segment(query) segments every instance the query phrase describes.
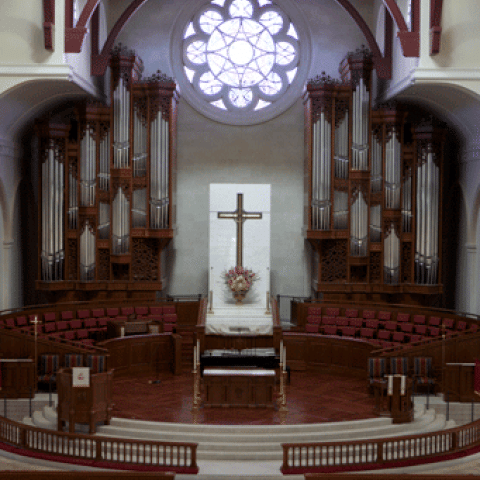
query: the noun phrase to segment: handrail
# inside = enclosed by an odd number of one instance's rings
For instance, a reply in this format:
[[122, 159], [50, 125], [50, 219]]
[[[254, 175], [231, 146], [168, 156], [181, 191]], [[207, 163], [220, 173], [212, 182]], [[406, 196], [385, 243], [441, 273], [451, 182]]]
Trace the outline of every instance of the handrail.
[[360, 440], [348, 442], [292, 443], [282, 444], [283, 452], [283, 464], [281, 470], [283, 474], [323, 473], [339, 471], [351, 471], [378, 468], [391, 468], [404, 465], [415, 465], [429, 460], [442, 461], [447, 457], [480, 446], [480, 419], [467, 425], [445, 430], [416, 435]]
[[41, 453], [47, 456], [61, 457], [57, 461], [86, 461], [91, 462], [91, 466], [96, 466], [104, 468], [111, 464], [113, 469], [120, 464], [125, 465], [131, 469], [137, 468], [195, 474], [199, 472], [196, 460], [197, 443], [164, 442], [145, 440], [126, 439], [114, 437], [106, 437], [94, 435], [75, 434], [44, 429], [19, 423], [0, 416], [0, 441], [13, 445], [29, 452]]

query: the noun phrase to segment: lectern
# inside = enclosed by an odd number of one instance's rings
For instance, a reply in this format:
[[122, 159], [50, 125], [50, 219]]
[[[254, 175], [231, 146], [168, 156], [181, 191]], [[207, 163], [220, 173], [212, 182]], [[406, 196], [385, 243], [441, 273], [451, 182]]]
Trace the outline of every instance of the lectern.
[[76, 423], [89, 423], [89, 434], [95, 433], [95, 427], [97, 422], [104, 421], [107, 425], [109, 424], [113, 407], [112, 399], [113, 375], [113, 369], [106, 372], [93, 374], [89, 372], [89, 379], [88, 386], [74, 386], [74, 380], [73, 369], [69, 368], [59, 370], [57, 374], [58, 406], [58, 430], [63, 431], [65, 421], [69, 421], [69, 432], [74, 433]]

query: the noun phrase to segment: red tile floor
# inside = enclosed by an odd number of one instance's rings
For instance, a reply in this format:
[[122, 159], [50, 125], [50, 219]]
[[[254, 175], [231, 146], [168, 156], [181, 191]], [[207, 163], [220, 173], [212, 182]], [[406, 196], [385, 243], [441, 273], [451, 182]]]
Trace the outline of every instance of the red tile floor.
[[268, 408], [201, 408], [194, 418], [192, 413], [193, 375], [187, 372], [177, 376], [167, 373], [159, 374], [160, 384], [150, 384], [156, 377], [150, 374], [138, 375], [134, 377], [122, 377], [115, 380], [113, 398], [115, 405], [112, 416], [117, 417], [167, 422], [238, 425], [264, 425], [332, 422], [356, 420], [376, 417], [373, 413], [374, 399], [367, 393], [367, 379], [350, 376], [341, 376], [313, 371], [303, 372], [293, 371], [291, 377], [291, 384], [286, 386], [286, 395], [288, 412], [284, 420], [276, 409]]

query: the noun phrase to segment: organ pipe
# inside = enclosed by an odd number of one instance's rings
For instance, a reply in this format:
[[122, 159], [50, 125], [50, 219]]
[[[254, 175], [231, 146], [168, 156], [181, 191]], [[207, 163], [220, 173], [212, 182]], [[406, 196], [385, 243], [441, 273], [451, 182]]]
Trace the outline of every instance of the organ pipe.
[[385, 205], [387, 209], [396, 209], [400, 208], [400, 197], [401, 175], [401, 146], [396, 134], [396, 130], [394, 127], [390, 139], [386, 142], [385, 153]]
[[412, 181], [411, 170], [409, 169], [404, 179], [403, 184], [402, 210], [402, 231], [408, 233], [412, 231]]
[[69, 199], [68, 216], [68, 228], [72, 230], [77, 229], [78, 221], [78, 213], [77, 190], [77, 180], [74, 174], [74, 170], [71, 164], [69, 167], [69, 186], [68, 195]]
[[334, 190], [334, 211], [333, 215], [334, 219], [334, 229], [341, 230], [346, 230], [348, 227], [348, 215], [349, 211], [348, 206], [348, 192]]
[[381, 218], [382, 214], [381, 209], [381, 205], [377, 204], [370, 207], [370, 241], [373, 242], [377, 242], [377, 243], [381, 241]]
[[114, 168], [128, 168], [129, 164], [129, 137], [130, 103], [130, 92], [122, 76], [120, 78], [118, 84], [113, 93], [113, 107], [114, 139]]
[[382, 142], [378, 140], [376, 136], [372, 136], [372, 157], [371, 180], [371, 193], [377, 193], [381, 192], [382, 188], [382, 179], [383, 149]]
[[81, 141], [80, 148], [80, 206], [95, 206], [96, 175], [96, 142], [92, 133], [87, 126], [84, 136]]
[[98, 239], [108, 239], [110, 235], [110, 206], [108, 203], [100, 202], [99, 205], [99, 211], [98, 234]]
[[368, 206], [361, 190], [357, 190], [357, 194], [355, 200], [352, 205], [351, 209], [350, 238], [351, 243], [350, 247], [350, 254], [353, 256], [367, 256], [368, 238]]
[[106, 134], [103, 138], [100, 143], [100, 147], [99, 152], [100, 152], [99, 173], [99, 188], [104, 191], [109, 191], [110, 181], [110, 133], [108, 130]]
[[335, 178], [348, 179], [349, 163], [348, 146], [349, 148], [349, 122], [348, 111], [347, 111], [343, 120], [338, 125], [335, 130], [335, 152], [334, 156], [335, 168]]
[[352, 170], [368, 170], [368, 162], [369, 120], [370, 98], [368, 90], [363, 78], [361, 77], [359, 82], [356, 88], [353, 92], [352, 133]]
[[64, 165], [63, 165], [59, 147], [52, 141], [49, 145], [47, 151], [47, 159], [42, 165], [42, 194], [41, 215], [42, 229], [41, 250], [42, 280], [47, 281], [56, 281], [63, 280], [64, 260], [65, 256], [64, 245], [64, 222], [63, 218], [64, 192]]
[[134, 113], [134, 130], [133, 151], [134, 149], [133, 158], [133, 177], [142, 177], [146, 176], [147, 148], [147, 128], [138, 107], [135, 104]]
[[415, 270], [415, 279], [416, 283], [421, 284], [432, 285], [438, 283], [439, 245], [439, 186], [440, 176], [439, 169], [435, 162], [434, 154], [429, 147], [422, 147], [419, 153], [420, 158], [417, 168], [416, 211]]
[[146, 189], [138, 189], [133, 192], [132, 205], [132, 228], [146, 228]]
[[389, 231], [386, 235], [384, 243], [384, 283], [389, 284], [399, 284], [400, 259], [400, 240], [396, 232], [393, 224], [391, 224]]
[[95, 246], [96, 242], [94, 233], [92, 231], [88, 221], [87, 220], [83, 231], [80, 236], [80, 281], [93, 281], [95, 278]]
[[129, 253], [130, 219], [130, 203], [123, 191], [122, 187], [119, 188], [113, 202], [112, 209], [112, 252], [115, 256]]
[[313, 126], [313, 131], [312, 148], [313, 152], [312, 165], [312, 228], [318, 230], [330, 230], [331, 190], [331, 126], [326, 117], [323, 110]]
[[163, 118], [162, 112], [159, 110], [151, 125], [151, 148], [150, 181], [150, 227], [155, 229], [168, 228], [169, 222], [168, 212], [169, 206], [169, 158], [170, 154], [169, 141], [169, 122]]

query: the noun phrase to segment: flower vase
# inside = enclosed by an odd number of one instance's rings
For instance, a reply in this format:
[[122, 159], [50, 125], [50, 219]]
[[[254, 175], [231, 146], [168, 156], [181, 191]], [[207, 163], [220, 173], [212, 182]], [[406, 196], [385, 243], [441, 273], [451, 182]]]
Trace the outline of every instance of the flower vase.
[[236, 305], [241, 305], [246, 295], [246, 292], [240, 291], [238, 292], [234, 292], [234, 297], [236, 301]]

